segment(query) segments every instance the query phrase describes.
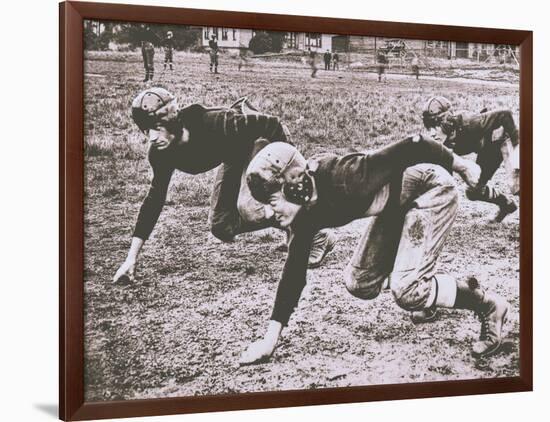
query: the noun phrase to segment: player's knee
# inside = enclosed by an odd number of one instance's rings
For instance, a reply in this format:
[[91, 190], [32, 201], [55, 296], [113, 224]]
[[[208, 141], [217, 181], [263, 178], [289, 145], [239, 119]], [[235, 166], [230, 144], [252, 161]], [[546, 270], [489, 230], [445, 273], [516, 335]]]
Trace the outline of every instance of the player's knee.
[[210, 230], [213, 236], [222, 241], [227, 242], [231, 242], [235, 235], [233, 228], [229, 225], [223, 222], [213, 222], [210, 226]]
[[423, 175], [428, 185], [433, 186], [441, 186], [447, 188], [450, 190], [456, 190], [456, 184], [454, 179], [452, 175], [446, 170], [442, 167], [438, 165], [430, 164], [421, 164], [417, 166], [423, 170]]
[[410, 271], [412, 272], [398, 273], [392, 273], [390, 276], [390, 287], [396, 303], [404, 310], [411, 311], [418, 309], [419, 304], [423, 299], [418, 288], [419, 284], [418, 275], [416, 271]]
[[355, 267], [348, 263], [344, 271], [343, 276], [345, 286], [349, 293], [358, 298], [366, 300], [371, 300], [377, 297], [380, 293], [382, 284], [385, 277], [381, 276], [375, 277], [369, 274], [366, 270]]
[[458, 208], [459, 200], [459, 194], [453, 179], [452, 184], [445, 184], [442, 190], [442, 194], [445, 198], [445, 202], [447, 203], [447, 207], [454, 210], [455, 213]]

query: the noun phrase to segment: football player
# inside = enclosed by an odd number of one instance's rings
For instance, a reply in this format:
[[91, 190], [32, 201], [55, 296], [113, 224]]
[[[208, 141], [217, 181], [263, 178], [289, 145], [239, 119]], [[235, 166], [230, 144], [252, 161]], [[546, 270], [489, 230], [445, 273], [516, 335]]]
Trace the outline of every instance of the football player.
[[[424, 126], [433, 132], [438, 132], [442, 135], [433, 134], [438, 138], [443, 138], [443, 144], [461, 156], [473, 153], [477, 154], [476, 162], [481, 167], [481, 176], [478, 184], [467, 189], [466, 194], [469, 200], [483, 201], [497, 205], [499, 209], [494, 219], [495, 222], [500, 222], [507, 216], [517, 210], [517, 206], [513, 199], [488, 184], [491, 179], [504, 160], [504, 154], [518, 146], [519, 136], [512, 114], [510, 110], [494, 110], [475, 113], [464, 111], [454, 111], [449, 100], [441, 96], [437, 96], [429, 99], [424, 106], [422, 116]], [[502, 136], [493, 140], [493, 133], [502, 127]]]
[[218, 73], [218, 59], [219, 49], [216, 35], [214, 33], [209, 41], [209, 45], [210, 51], [209, 49], [210, 65], [210, 72], [212, 72], [216, 74]]
[[173, 33], [172, 31], [168, 31], [165, 39], [163, 43], [164, 51], [164, 70], [166, 70], [168, 64], [171, 72], [173, 69], [173, 56], [174, 44]]
[[[222, 241], [231, 242], [236, 234], [278, 225], [271, 209], [253, 199], [246, 184], [241, 182], [244, 177], [244, 172], [252, 156], [263, 147], [273, 141], [290, 142], [289, 132], [278, 118], [261, 113], [249, 106], [246, 99], [242, 99], [229, 108], [208, 108], [196, 103], [180, 109], [175, 96], [163, 88], [154, 87], [143, 91], [132, 101], [132, 118], [149, 142], [148, 158], [153, 172], [150, 188], [140, 209], [127, 257], [114, 276], [114, 281], [134, 281], [136, 265], [139, 253], [152, 231], [163, 208], [172, 174], [176, 171], [197, 174], [212, 170], [221, 164], [213, 188], [209, 218], [212, 234]], [[334, 246], [336, 239], [330, 232], [325, 231], [316, 234], [313, 242], [309, 265], [318, 266], [326, 255]]]
[[307, 260], [312, 238], [320, 229], [345, 225], [354, 220], [373, 216], [343, 274], [346, 289], [354, 296], [367, 300], [377, 298], [387, 277], [396, 303], [405, 310], [412, 311], [441, 307], [472, 310], [481, 319], [481, 335], [473, 345], [472, 352], [477, 357], [492, 355], [501, 347], [501, 333], [508, 309], [507, 301], [482, 288], [475, 277], [461, 279], [437, 271], [437, 261], [456, 216], [458, 205], [458, 196], [452, 172], [457, 172], [471, 188], [477, 186], [481, 171], [478, 165], [453, 153], [435, 140], [415, 136], [402, 140], [373, 153], [358, 153], [342, 156], [326, 155], [308, 162], [293, 145], [278, 142], [268, 145], [253, 158], [247, 170], [247, 182], [255, 199], [271, 207], [280, 226], [291, 228], [292, 237], [270, 320], [263, 338], [251, 344], [240, 358], [240, 364], [252, 364], [267, 360], [275, 350], [282, 330], [288, 323], [306, 284]]

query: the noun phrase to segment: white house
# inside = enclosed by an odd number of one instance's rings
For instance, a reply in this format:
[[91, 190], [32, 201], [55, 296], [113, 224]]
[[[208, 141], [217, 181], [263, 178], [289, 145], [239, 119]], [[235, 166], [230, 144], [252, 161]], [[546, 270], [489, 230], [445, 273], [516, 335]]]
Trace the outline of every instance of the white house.
[[332, 41], [333, 35], [328, 34], [297, 32], [288, 32], [286, 37], [285, 48], [303, 50], [310, 50], [318, 52], [323, 52], [327, 50], [332, 51]]
[[[255, 34], [256, 30], [246, 29], [239, 29], [208, 27], [203, 27], [202, 46], [207, 47], [212, 35], [217, 35], [218, 47], [225, 48], [248, 48], [250, 41]], [[327, 50], [332, 51], [332, 35], [316, 33], [294, 32], [287, 32], [284, 48], [289, 49], [308, 50], [310, 49], [317, 52], [323, 52]]]
[[256, 32], [250, 29], [235, 29], [211, 27], [203, 27], [202, 44], [203, 46], [208, 47], [209, 40], [211, 39], [211, 35], [216, 35], [218, 44], [219, 47], [226, 48], [248, 48], [249, 43], [255, 33]]

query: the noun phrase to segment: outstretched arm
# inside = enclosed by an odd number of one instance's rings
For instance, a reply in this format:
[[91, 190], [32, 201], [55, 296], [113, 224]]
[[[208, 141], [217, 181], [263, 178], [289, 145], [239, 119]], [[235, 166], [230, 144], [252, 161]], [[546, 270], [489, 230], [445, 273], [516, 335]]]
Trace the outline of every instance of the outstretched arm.
[[149, 191], [141, 206], [130, 247], [126, 259], [117, 271], [112, 282], [133, 282], [135, 278], [135, 269], [140, 250], [152, 231], [159, 217], [165, 202], [170, 179], [173, 172], [173, 168], [165, 166], [153, 166], [153, 170], [154, 174]]
[[281, 280], [278, 287], [273, 312], [266, 331], [263, 338], [251, 344], [241, 356], [239, 363], [242, 365], [254, 364], [263, 362], [269, 359], [276, 347], [283, 327], [287, 325], [291, 315], [297, 305], [303, 290], [306, 284], [306, 277], [307, 267], [311, 245], [313, 239], [314, 231], [307, 229], [293, 233], [289, 247], [288, 253]]

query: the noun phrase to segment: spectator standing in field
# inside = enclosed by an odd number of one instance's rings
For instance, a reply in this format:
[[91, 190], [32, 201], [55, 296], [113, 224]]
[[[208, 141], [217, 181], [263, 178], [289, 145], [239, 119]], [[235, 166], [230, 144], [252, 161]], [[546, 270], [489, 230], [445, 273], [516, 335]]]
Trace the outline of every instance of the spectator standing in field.
[[417, 56], [414, 56], [411, 62], [412, 70], [413, 74], [416, 78], [418, 81], [419, 77], [419, 61]]
[[314, 78], [316, 77], [317, 69], [318, 71], [316, 60], [316, 53], [309, 48], [308, 51], [309, 56], [308, 59], [311, 70], [312, 70], [311, 77]]
[[333, 66], [333, 70], [339, 70], [339, 57], [338, 53], [334, 52], [332, 58]]
[[168, 30], [166, 38], [163, 43], [165, 56], [164, 59], [164, 70], [166, 70], [168, 64], [170, 70], [173, 70], [173, 51], [174, 47], [173, 32]]
[[382, 82], [382, 78], [384, 78], [384, 80], [388, 80], [385, 74], [386, 64], [387, 66], [388, 60], [386, 54], [381, 50], [379, 50], [377, 55], [378, 73], [378, 82]]
[[209, 40], [209, 46], [210, 50], [209, 54], [210, 56], [210, 72], [218, 73], [218, 55], [219, 51], [216, 34], [211, 36], [211, 40]]
[[325, 70], [330, 70], [331, 68], [331, 64], [332, 56], [328, 49], [327, 49], [323, 57], [324, 58]]
[[248, 64], [247, 48], [241, 47], [239, 50], [239, 56], [238, 69], [240, 72], [242, 68]]
[[151, 80], [153, 80], [154, 74], [154, 66], [155, 46], [159, 45], [160, 41], [156, 34], [153, 32], [149, 26], [144, 26], [138, 34], [138, 40], [141, 45], [141, 50], [144, 64], [145, 74], [144, 82]]

